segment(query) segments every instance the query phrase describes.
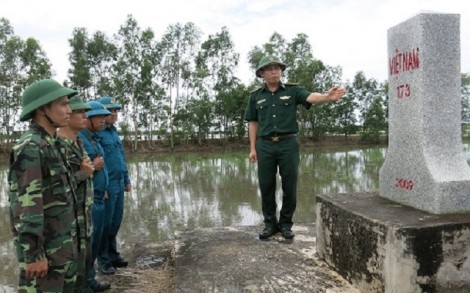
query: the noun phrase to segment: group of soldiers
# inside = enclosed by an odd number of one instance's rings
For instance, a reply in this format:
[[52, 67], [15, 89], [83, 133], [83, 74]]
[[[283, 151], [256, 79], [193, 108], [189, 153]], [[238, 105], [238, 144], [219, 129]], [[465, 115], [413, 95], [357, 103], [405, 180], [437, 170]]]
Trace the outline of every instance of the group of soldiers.
[[118, 252], [116, 238], [123, 218], [124, 202], [124, 192], [132, 190], [122, 143], [114, 124], [121, 106], [109, 97], [102, 97], [95, 101], [84, 102], [75, 90], [65, 87], [50, 78], [34, 82], [25, 89], [22, 98], [21, 121], [30, 121], [29, 129], [22, 135], [10, 152], [9, 187], [10, 219], [19, 265], [19, 279], [18, 292], [101, 292], [111, 287], [109, 283], [96, 280], [95, 264], [103, 274], [114, 274], [117, 267], [125, 267], [129, 264]]
[[[67, 88], [52, 80], [48, 79], [36, 82], [27, 87], [23, 95], [23, 110], [20, 116], [21, 121], [31, 120], [30, 127], [13, 148], [10, 156], [9, 193], [11, 223], [20, 266], [19, 292], [99, 292], [110, 288], [110, 284], [96, 281], [95, 260], [102, 274], [114, 274], [117, 267], [124, 267], [128, 264], [117, 251], [116, 238], [122, 219], [124, 199], [124, 191], [130, 191], [131, 187], [121, 141], [114, 126], [120, 106], [109, 97], [105, 97], [84, 103], [73, 89]], [[258, 239], [265, 240], [280, 232], [285, 239], [293, 239], [295, 235], [292, 230], [296, 201], [299, 159], [299, 146], [297, 116], [297, 106], [302, 105], [308, 109], [313, 105], [338, 101], [346, 92], [344, 88], [333, 86], [325, 93], [311, 92], [296, 84], [282, 82], [281, 78], [287, 66], [276, 57], [267, 55], [262, 58], [255, 72], [256, 76], [263, 79], [263, 85], [252, 92], [247, 105], [244, 118], [248, 123], [250, 146], [249, 160], [257, 163], [263, 215], [265, 226]], [[276, 176], [279, 172], [281, 178], [283, 195], [279, 218], [276, 198]]]

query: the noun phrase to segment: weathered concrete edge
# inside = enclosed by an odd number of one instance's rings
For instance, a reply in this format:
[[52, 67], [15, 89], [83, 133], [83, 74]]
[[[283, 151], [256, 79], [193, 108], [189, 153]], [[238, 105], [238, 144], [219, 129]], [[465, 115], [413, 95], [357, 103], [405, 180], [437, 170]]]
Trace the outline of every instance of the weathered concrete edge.
[[410, 208], [379, 197], [377, 193], [357, 193], [353, 194], [317, 195], [317, 250], [319, 257], [323, 259], [341, 275], [362, 291], [367, 292], [419, 292], [423, 290], [429, 292], [437, 292], [451, 288], [463, 292], [470, 289], [470, 222], [470, 214], [457, 214], [437, 215]]

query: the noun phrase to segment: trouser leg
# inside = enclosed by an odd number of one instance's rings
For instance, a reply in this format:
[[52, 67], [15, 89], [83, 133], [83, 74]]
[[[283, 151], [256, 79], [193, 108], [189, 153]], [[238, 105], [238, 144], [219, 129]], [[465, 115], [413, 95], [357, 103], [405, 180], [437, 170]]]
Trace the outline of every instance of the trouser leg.
[[96, 282], [95, 278], [96, 274], [94, 266], [99, 250], [100, 246], [103, 236], [104, 218], [105, 208], [104, 203], [102, 199], [98, 200], [95, 198], [92, 209], [92, 215], [93, 231], [91, 247], [91, 256], [89, 259], [87, 267], [88, 269], [87, 278], [87, 282], [88, 286], [93, 286]]
[[293, 224], [292, 218], [296, 209], [297, 185], [299, 161], [299, 144], [297, 138], [294, 138], [283, 141], [279, 143], [279, 153], [278, 157], [279, 163], [279, 170], [281, 178], [283, 195], [282, 198], [282, 206], [280, 212], [279, 223], [281, 228], [285, 228], [290, 229]]
[[277, 208], [275, 195], [276, 189], [277, 159], [272, 145], [273, 143], [268, 141], [258, 140], [256, 144], [257, 157], [258, 161], [258, 178], [262, 201], [262, 210], [264, 221], [266, 227], [274, 227], [278, 225], [276, 214]]
[[108, 240], [108, 254], [111, 261], [112, 262], [117, 260], [121, 257], [117, 247], [117, 235], [121, 226], [123, 217], [124, 205], [124, 185], [122, 182], [122, 188], [116, 194], [116, 198], [115, 200], [113, 216], [111, 222]]
[[112, 220], [113, 216], [116, 199], [116, 194], [108, 191], [108, 198], [104, 202], [105, 211], [104, 214], [104, 222], [101, 242], [99, 247], [98, 254], [98, 263], [101, 268], [107, 268], [112, 266], [111, 260], [108, 253], [109, 241], [109, 234]]

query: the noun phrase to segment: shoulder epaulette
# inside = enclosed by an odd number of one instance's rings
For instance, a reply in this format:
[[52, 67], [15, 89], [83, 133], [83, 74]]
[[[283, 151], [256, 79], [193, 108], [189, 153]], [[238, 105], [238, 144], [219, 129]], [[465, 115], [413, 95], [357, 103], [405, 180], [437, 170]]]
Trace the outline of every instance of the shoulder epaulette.
[[296, 86], [300, 84], [298, 83], [294, 83], [288, 82], [290, 83], [284, 83], [284, 85], [289, 86]]
[[251, 91], [251, 93], [253, 93], [263, 88], [262, 87], [262, 86], [259, 87]]

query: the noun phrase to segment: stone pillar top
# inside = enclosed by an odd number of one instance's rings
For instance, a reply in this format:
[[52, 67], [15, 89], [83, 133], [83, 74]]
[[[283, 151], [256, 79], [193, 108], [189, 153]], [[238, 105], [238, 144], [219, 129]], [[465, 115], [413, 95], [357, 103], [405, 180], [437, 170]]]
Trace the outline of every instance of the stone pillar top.
[[379, 195], [397, 202], [436, 214], [470, 212], [470, 169], [465, 158], [461, 136], [461, 85], [460, 54], [460, 16], [456, 14], [421, 13], [387, 30], [388, 32], [389, 129], [389, 144], [385, 161], [380, 170], [379, 179]]

